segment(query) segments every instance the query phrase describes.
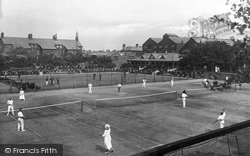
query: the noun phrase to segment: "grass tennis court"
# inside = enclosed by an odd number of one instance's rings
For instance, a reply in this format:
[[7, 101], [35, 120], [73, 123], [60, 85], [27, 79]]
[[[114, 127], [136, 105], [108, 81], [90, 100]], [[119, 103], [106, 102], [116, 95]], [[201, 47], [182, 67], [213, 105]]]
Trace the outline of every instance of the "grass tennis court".
[[[99, 156], [104, 155], [103, 139], [99, 134], [103, 134], [105, 122], [111, 125], [111, 133], [114, 152], [108, 155], [129, 155], [150, 148], [182, 139], [219, 128], [219, 123], [212, 124], [217, 118], [222, 108], [226, 107], [227, 114], [225, 122], [227, 126], [236, 123], [248, 120], [250, 113], [249, 106], [249, 88], [248, 84], [243, 84], [241, 90], [234, 91], [233, 89], [222, 92], [218, 91], [214, 92], [204, 89], [201, 80], [175, 81], [175, 86], [171, 88], [169, 82], [153, 83], [147, 83], [146, 88], [141, 88], [141, 84], [123, 85], [120, 93], [117, 92], [117, 87], [113, 86], [93, 87], [93, 94], [88, 94], [86, 88], [71, 89], [26, 93], [26, 101], [18, 101], [18, 94], [0, 94], [0, 109], [6, 110], [7, 106], [6, 102], [10, 96], [12, 97], [16, 109], [22, 107], [25, 118], [25, 127], [26, 131], [21, 133], [17, 131], [17, 125], [16, 116], [6, 116], [6, 113], [0, 113], [0, 121], [1, 125], [0, 130], [0, 144], [23, 144], [27, 143], [34, 144], [50, 144], [55, 143], [64, 145], [64, 155], [85, 156], [91, 155]], [[128, 98], [128, 104], [118, 101], [111, 101], [101, 107], [93, 108], [96, 99], [127, 97], [154, 94], [172, 91], [177, 91], [178, 95], [176, 100], [175, 95], [167, 97], [165, 101], [159, 100], [145, 102], [138, 101], [134, 102]], [[185, 89], [188, 95], [186, 107], [187, 108], [183, 109], [180, 94]], [[83, 111], [81, 111], [81, 101], [83, 101]], [[47, 107], [47, 105], [59, 104], [52, 107]], [[37, 109], [30, 109], [35, 107]], [[112, 105], [107, 104], [112, 103]]]

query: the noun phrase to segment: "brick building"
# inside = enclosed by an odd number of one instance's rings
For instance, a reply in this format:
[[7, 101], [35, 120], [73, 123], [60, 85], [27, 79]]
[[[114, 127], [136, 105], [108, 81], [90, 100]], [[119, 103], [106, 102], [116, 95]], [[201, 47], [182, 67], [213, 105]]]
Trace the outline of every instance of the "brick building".
[[73, 53], [82, 52], [82, 45], [78, 40], [78, 35], [75, 40], [59, 39], [57, 39], [57, 35], [55, 35], [50, 39], [37, 38], [33, 38], [33, 34], [28, 34], [28, 38], [14, 37], [5, 37], [3, 32], [1, 33], [0, 44], [0, 54], [6, 53], [12, 49], [16, 48], [21, 47], [28, 50], [31, 54], [31, 55], [35, 57], [39, 55], [49, 55], [51, 54], [56, 56], [60, 56], [66, 53]]

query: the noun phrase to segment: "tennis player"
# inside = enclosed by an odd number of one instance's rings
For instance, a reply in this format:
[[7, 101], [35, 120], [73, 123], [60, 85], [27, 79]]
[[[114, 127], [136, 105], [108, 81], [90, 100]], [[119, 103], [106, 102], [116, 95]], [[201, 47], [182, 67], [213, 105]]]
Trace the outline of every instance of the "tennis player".
[[170, 82], [171, 83], [171, 87], [175, 86], [174, 85], [174, 78], [172, 76]]
[[[18, 117], [18, 131], [20, 131], [21, 130], [22, 132], [25, 131], [24, 128], [24, 116], [22, 112], [22, 108], [19, 108], [19, 111], [17, 115]], [[21, 128], [22, 129], [20, 129], [20, 128]]]
[[104, 153], [107, 154], [110, 152], [113, 152], [111, 140], [112, 140], [111, 137], [110, 132], [111, 134], [110, 125], [109, 124], [105, 124], [105, 130], [103, 135], [102, 135], [104, 138], [104, 142], [105, 148], [108, 150]]
[[14, 113], [14, 108], [13, 101], [10, 97], [9, 100], [7, 102], [8, 107], [7, 114], [8, 117], [10, 110], [12, 111], [12, 115], [16, 115]]
[[89, 92], [88, 90], [89, 95], [90, 94], [92, 94], [92, 84], [90, 82], [88, 85]]
[[145, 88], [146, 86], [146, 80], [147, 79], [143, 78], [142, 83], [142, 88]]
[[20, 91], [20, 95], [19, 98], [21, 101], [25, 101], [25, 97], [23, 89], [21, 87]]
[[226, 111], [225, 113], [225, 109], [224, 107], [221, 113], [220, 111], [220, 114], [216, 121], [214, 121], [215, 124], [218, 120], [220, 123], [220, 128], [224, 128], [225, 123], [224, 118], [225, 120]]
[[118, 92], [120, 92], [121, 86], [122, 86], [120, 82], [117, 86], [118, 88]]
[[185, 108], [186, 102], [186, 98], [188, 97], [185, 90], [182, 92], [182, 98], [183, 104], [183, 108]]

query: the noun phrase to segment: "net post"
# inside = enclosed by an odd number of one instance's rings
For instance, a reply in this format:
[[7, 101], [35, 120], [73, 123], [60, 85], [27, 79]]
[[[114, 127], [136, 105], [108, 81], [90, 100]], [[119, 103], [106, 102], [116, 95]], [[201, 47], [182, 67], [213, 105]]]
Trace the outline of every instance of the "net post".
[[83, 110], [83, 101], [81, 101], [81, 113]]
[[96, 107], [96, 99], [94, 102], [94, 108], [93, 108], [95, 111]]

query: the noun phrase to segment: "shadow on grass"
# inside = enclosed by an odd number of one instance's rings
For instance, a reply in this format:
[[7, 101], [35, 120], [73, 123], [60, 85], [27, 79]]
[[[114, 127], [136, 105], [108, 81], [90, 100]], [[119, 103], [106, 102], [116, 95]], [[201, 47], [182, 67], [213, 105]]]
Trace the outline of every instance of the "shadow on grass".
[[99, 145], [95, 145], [96, 150], [97, 150], [104, 153], [105, 151], [106, 153], [106, 148], [102, 147], [104, 146]]

